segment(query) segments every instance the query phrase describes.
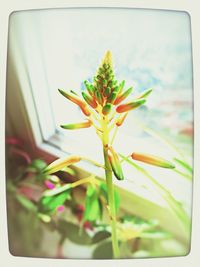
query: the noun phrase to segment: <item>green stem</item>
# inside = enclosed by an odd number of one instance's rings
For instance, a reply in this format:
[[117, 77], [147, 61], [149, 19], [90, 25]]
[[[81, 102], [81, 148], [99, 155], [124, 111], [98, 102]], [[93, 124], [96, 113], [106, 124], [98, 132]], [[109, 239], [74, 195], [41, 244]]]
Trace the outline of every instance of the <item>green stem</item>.
[[103, 145], [103, 149], [105, 168], [105, 172], [106, 180], [108, 195], [108, 203], [110, 215], [111, 224], [112, 234], [112, 244], [113, 254], [114, 258], [119, 258], [119, 248], [117, 236], [117, 232], [116, 213], [116, 208], [114, 198], [114, 190], [112, 178], [112, 171], [108, 157], [107, 151], [107, 147], [109, 143], [109, 133], [106, 121], [102, 121], [103, 137], [103, 141], [102, 139]]

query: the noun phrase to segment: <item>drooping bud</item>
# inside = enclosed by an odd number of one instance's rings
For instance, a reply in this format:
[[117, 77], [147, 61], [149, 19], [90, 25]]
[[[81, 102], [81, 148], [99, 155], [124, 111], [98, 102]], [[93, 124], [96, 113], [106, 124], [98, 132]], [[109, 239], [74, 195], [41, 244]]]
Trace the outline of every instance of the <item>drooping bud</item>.
[[120, 115], [120, 116], [116, 122], [116, 126], [118, 126], [118, 127], [122, 125], [124, 121], [128, 114], [128, 113], [129, 112], [125, 113], [122, 115]]
[[82, 159], [81, 158], [80, 156], [73, 155], [71, 156], [70, 156], [63, 158], [58, 159], [54, 161], [45, 168], [43, 172], [46, 174], [51, 174], [56, 172], [68, 166], [78, 162]]
[[113, 105], [111, 103], [107, 103], [103, 108], [102, 111], [103, 115], [105, 115], [109, 114], [111, 110]]
[[145, 98], [151, 93], [153, 89], [149, 88], [151, 89], [148, 89], [146, 90], [137, 97], [135, 98], [138, 99]]
[[136, 100], [135, 100], [131, 102], [125, 104], [119, 105], [116, 109], [117, 112], [120, 113], [126, 112], [134, 109], [144, 104], [147, 101], [144, 99], [138, 99]]
[[171, 169], [175, 168], [175, 165], [168, 161], [164, 159], [153, 155], [140, 153], [134, 152], [134, 154], [133, 152], [131, 156], [132, 158], [132, 159], [146, 163], [152, 165], [159, 167], [165, 168], [169, 168]]
[[112, 147], [109, 147], [108, 150], [108, 155], [109, 161], [111, 165], [112, 169], [114, 173], [114, 174], [118, 180], [123, 180], [124, 178], [123, 172], [121, 166], [121, 164], [119, 158], [117, 154]]
[[92, 108], [96, 109], [97, 105], [97, 104], [94, 98], [88, 95], [84, 92], [82, 92], [82, 95], [84, 99]]
[[78, 105], [82, 111], [86, 116], [90, 116], [91, 114], [91, 113], [87, 105], [84, 101], [74, 94], [71, 94], [64, 91], [60, 89], [58, 89], [61, 94], [69, 100]]
[[132, 87], [131, 87], [124, 92], [119, 95], [118, 96], [115, 101], [114, 104], [117, 105], [122, 102], [122, 101], [128, 97], [128, 94], [129, 96], [133, 89]]
[[73, 124], [61, 125], [60, 127], [64, 129], [73, 130], [84, 128], [89, 128], [92, 124], [93, 123], [89, 120], [86, 120], [88, 121]]

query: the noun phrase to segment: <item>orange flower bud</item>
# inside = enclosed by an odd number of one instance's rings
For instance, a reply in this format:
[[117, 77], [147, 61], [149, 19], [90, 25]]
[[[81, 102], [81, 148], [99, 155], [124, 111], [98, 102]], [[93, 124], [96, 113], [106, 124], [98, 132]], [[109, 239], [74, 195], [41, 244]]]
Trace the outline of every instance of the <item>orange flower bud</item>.
[[134, 154], [133, 152], [131, 156], [132, 158], [132, 159], [136, 160], [152, 165], [159, 167], [166, 168], [171, 168], [169, 169], [175, 168], [174, 164], [173, 164], [170, 162], [164, 159], [153, 155], [140, 153], [134, 152]]
[[126, 112], [134, 109], [140, 106], [146, 102], [146, 100], [144, 99], [137, 99], [139, 100], [135, 100], [131, 102], [125, 104], [119, 105], [116, 109], [117, 112], [120, 113]]
[[54, 161], [44, 169], [44, 173], [47, 174], [51, 174], [56, 172], [68, 166], [78, 162], [81, 160], [81, 157], [75, 155], [71, 155], [73, 156], [70, 156], [63, 158], [58, 159]]
[[60, 89], [58, 89], [61, 94], [68, 99], [79, 106], [84, 114], [87, 116], [90, 116], [91, 114], [91, 113], [87, 105], [84, 101], [74, 94], [71, 94], [64, 91]]

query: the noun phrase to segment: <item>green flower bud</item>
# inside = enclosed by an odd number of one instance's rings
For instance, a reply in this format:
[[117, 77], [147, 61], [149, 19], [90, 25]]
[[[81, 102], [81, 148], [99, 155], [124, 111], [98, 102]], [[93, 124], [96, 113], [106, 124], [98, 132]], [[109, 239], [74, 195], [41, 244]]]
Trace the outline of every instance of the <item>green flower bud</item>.
[[109, 114], [112, 109], [112, 105], [113, 106], [111, 103], [107, 103], [103, 108], [102, 111], [103, 115], [105, 115]]

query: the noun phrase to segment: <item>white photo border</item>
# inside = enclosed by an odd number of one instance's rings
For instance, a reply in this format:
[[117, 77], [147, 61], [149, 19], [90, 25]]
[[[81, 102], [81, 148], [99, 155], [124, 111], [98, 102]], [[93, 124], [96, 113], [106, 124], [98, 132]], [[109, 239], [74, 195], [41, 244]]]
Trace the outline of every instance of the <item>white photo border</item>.
[[[71, 267], [80, 265], [85, 266], [107, 266], [108, 263], [111, 266], [120, 266], [153, 267], [162, 266], [173, 267], [178, 266], [185, 267], [192, 266], [197, 267], [200, 261], [199, 245], [200, 243], [200, 210], [199, 206], [200, 200], [200, 165], [198, 162], [200, 158], [199, 152], [200, 150], [200, 139], [197, 139], [200, 135], [200, 109], [198, 102], [200, 99], [200, 78], [199, 74], [200, 68], [200, 35], [198, 25], [200, 25], [200, 17], [199, 12], [200, 8], [200, 4], [198, 0], [169, 0], [165, 1], [159, 0], [142, 0], [138, 1], [134, 0], [85, 0], [34, 0], [8, 0], [0, 3], [0, 28], [1, 32], [0, 47], [0, 98], [1, 102], [0, 109], [0, 119], [1, 123], [0, 132], [0, 158], [1, 162], [0, 197], [0, 216], [1, 220], [0, 229], [0, 251], [2, 266], [9, 267], [13, 266], [28, 267], [38, 266], [47, 267], [52, 266], [63, 267], [67, 265]], [[192, 38], [193, 63], [194, 113], [194, 171], [193, 194], [193, 210], [192, 223], [191, 250], [188, 255], [179, 257], [160, 258], [138, 259], [108, 260], [83, 260], [61, 259], [34, 258], [24, 257], [19, 257], [11, 255], [9, 251], [7, 229], [5, 177], [5, 107], [6, 85], [6, 72], [8, 29], [9, 17], [14, 11], [41, 9], [66, 8], [69, 7], [117, 7], [155, 9], [183, 11], [187, 12], [190, 16], [191, 20]]]

